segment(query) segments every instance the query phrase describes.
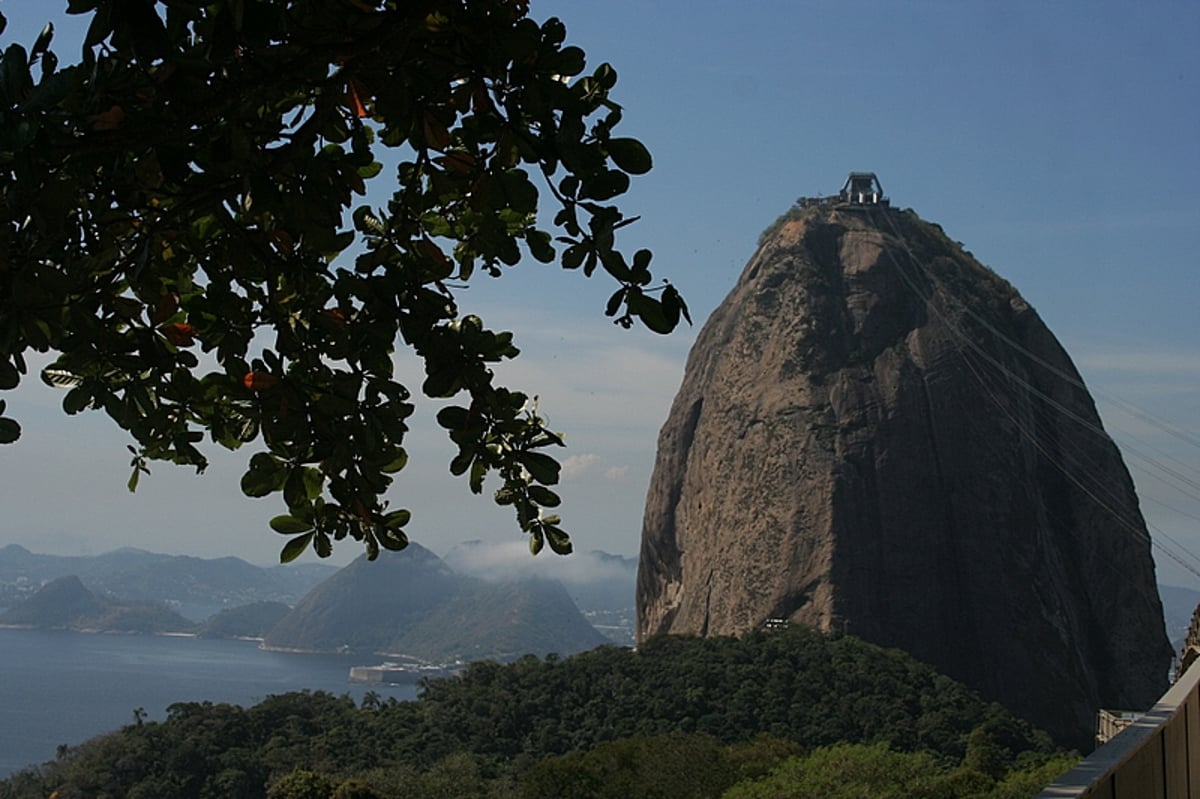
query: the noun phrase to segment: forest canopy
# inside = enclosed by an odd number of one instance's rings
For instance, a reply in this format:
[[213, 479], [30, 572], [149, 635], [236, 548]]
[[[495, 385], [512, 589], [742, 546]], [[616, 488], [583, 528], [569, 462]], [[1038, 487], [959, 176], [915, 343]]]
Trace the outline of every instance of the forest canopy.
[[[171, 705], [163, 722], [138, 720], [121, 731], [62, 751], [57, 761], [0, 782], [0, 799], [67, 796], [240, 797], [339, 796], [336, 790], [370, 790], [375, 797], [622, 797], [759, 797], [900, 796], [933, 799], [1014, 799], [1028, 797], [1074, 763], [1042, 733], [898, 650], [888, 650], [853, 638], [796, 627], [735, 638], [653, 638], [636, 651], [608, 646], [567, 658], [527, 656], [510, 664], [473, 662], [458, 677], [428, 681], [418, 701], [385, 701], [369, 693], [361, 704], [324, 694], [289, 694], [270, 698], [250, 708], [191, 702]], [[314, 787], [314, 794], [288, 794], [288, 787]]]
[[[64, 411], [102, 410], [133, 437], [130, 490], [154, 460], [205, 468], [204, 439], [228, 449], [257, 444], [240, 485], [249, 497], [281, 494], [287, 509], [269, 525], [289, 538], [280, 556], [289, 561], [311, 546], [322, 557], [347, 536], [363, 542], [368, 555], [405, 546], [409, 510], [391, 507], [383, 496], [409, 460], [404, 444], [415, 393], [453, 401], [436, 414], [453, 445], [449, 469], [479, 495], [489, 474], [499, 478], [494, 501], [512, 507], [533, 551], [570, 552], [570, 540], [556, 515], [559, 463], [545, 450], [562, 444], [528, 395], [496, 383], [491, 365], [519, 355], [512, 336], [458, 310], [455, 294], [480, 275], [497, 276], [529, 259], [616, 280], [603, 312], [628, 329], [636, 320], [657, 333], [670, 332], [688, 312], [674, 286], [653, 280], [648, 249], [627, 255], [617, 247], [617, 231], [634, 221], [614, 203], [653, 162], [642, 142], [615, 132], [623, 110], [610, 96], [618, 76], [608, 63], [591, 68], [558, 19], [535, 21], [524, 0], [69, 0], [68, 13], [91, 16], [78, 62], [60, 61], [49, 24], [31, 45], [8, 44], [0, 61], [0, 390], [14, 389], [27, 377], [29, 352], [55, 354], [41, 380], [65, 390]], [[419, 388], [397, 381], [393, 356], [399, 344], [417, 355], [426, 375]], [[0, 444], [17, 440], [21, 429], [0, 400]], [[391, 197], [377, 207], [363, 203], [369, 181], [386, 182]]]

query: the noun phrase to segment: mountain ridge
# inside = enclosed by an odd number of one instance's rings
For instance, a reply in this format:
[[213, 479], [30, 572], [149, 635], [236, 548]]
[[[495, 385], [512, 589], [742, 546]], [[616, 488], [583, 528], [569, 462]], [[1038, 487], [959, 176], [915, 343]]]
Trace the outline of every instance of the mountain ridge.
[[526, 654], [570, 654], [604, 644], [607, 640], [584, 618], [560, 582], [543, 580], [492, 583], [455, 573], [439, 556], [412, 542], [404, 551], [382, 554], [374, 563], [361, 556], [308, 594], [264, 637], [263, 648], [300, 652], [360, 652], [438, 662], [486, 658], [511, 659]]
[[78, 576], [70, 575], [49, 582], [25, 602], [0, 614], [0, 626], [93, 632], [151, 634], [174, 632], [190, 632], [195, 624], [160, 603], [145, 601], [119, 601], [100, 596], [86, 588]]
[[0, 605], [13, 605], [30, 596], [46, 582], [69, 575], [76, 575], [91, 589], [103, 595], [168, 602], [174, 606], [193, 604], [216, 610], [261, 601], [296, 602], [315, 585], [337, 571], [336, 567], [325, 564], [290, 564], [286, 566], [260, 567], [235, 557], [207, 559], [183, 555], [169, 555], [131, 548], [124, 548], [92, 556], [65, 556], [34, 553], [20, 545], [10, 544], [0, 548]]

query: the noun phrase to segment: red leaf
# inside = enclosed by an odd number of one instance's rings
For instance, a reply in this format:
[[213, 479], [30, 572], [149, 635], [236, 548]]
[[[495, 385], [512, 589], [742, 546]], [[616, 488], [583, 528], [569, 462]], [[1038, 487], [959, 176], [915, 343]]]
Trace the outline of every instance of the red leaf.
[[246, 372], [243, 378], [243, 384], [247, 389], [257, 392], [264, 391], [274, 387], [280, 382], [279, 378], [268, 373], [256, 371]]

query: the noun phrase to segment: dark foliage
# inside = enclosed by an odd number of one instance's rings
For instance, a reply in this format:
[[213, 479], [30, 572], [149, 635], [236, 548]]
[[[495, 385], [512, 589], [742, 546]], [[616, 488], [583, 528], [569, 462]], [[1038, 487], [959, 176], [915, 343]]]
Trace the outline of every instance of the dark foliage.
[[[425, 683], [422, 698], [414, 702], [367, 700], [359, 707], [350, 698], [302, 692], [273, 697], [250, 708], [190, 702], [171, 706], [166, 722], [132, 725], [63, 753], [37, 775], [27, 772], [0, 784], [0, 799], [46, 795], [57, 789], [58, 796], [259, 797], [297, 769], [325, 775], [334, 786], [356, 778], [383, 795], [424, 795], [454, 774], [477, 781], [480, 795], [528, 774], [531, 788], [606, 772], [644, 786], [662, 783], [670, 770], [693, 775], [692, 795], [765, 773], [773, 763], [804, 750], [844, 742], [888, 745], [893, 750], [924, 752], [941, 767], [954, 767], [966, 757], [973, 729], [975, 750], [986, 742], [988, 768], [998, 774], [1012, 764], [1033, 765], [1053, 750], [1048, 737], [898, 651], [881, 649], [852, 638], [796, 629], [731, 638], [660, 638], [636, 651], [607, 646], [568, 659], [528, 657], [511, 664], [474, 663], [459, 677]], [[596, 786], [580, 795], [608, 795]]]
[[[8, 43], [0, 57], [0, 392], [16, 388], [29, 372], [28, 353], [55, 353], [41, 379], [64, 390], [63, 411], [102, 410], [133, 437], [131, 491], [154, 460], [205, 468], [204, 438], [228, 450], [256, 444], [240, 486], [249, 497], [281, 494], [287, 510], [269, 525], [290, 538], [280, 555], [286, 563], [309, 547], [326, 557], [337, 539], [359, 539], [369, 555], [406, 546], [409, 510], [391, 508], [383, 496], [409, 458], [404, 445], [416, 392], [435, 399], [463, 398], [436, 414], [455, 451], [448, 468], [479, 494], [489, 473], [501, 481], [494, 500], [513, 509], [535, 555], [545, 545], [564, 555], [572, 546], [557, 517], [540, 512], [558, 506], [559, 463], [544, 450], [562, 444], [523, 393], [498, 385], [491, 365], [519, 355], [510, 332], [489, 330], [477, 316], [461, 314], [455, 299], [469, 280], [534, 261], [612, 277], [618, 285], [603, 309], [620, 324], [669, 333], [689, 312], [673, 285], [653, 285], [650, 250], [621, 253], [616, 234], [633, 220], [614, 203], [653, 162], [638, 140], [614, 134], [623, 110], [610, 96], [618, 75], [607, 63], [591, 68], [558, 19], [532, 20], [526, 0], [207, 0], [68, 0], [67, 12], [91, 17], [78, 63], [59, 62], [52, 24], [28, 47]], [[426, 376], [419, 386], [398, 382], [393, 355], [399, 345], [422, 359]], [[18, 440], [22, 430], [0, 398], [0, 445]], [[369, 181], [383, 175], [391, 194], [381, 206], [361, 204]]]

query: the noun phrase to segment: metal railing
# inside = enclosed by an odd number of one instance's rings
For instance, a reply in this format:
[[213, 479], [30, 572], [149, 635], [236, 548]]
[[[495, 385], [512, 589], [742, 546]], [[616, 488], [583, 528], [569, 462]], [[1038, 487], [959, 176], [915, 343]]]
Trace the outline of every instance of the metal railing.
[[[1200, 799], [1200, 667], [1185, 669], [1174, 684], [1151, 709], [1038, 795], [1035, 799]], [[1193, 644], [1184, 651], [1193, 649], [1200, 653], [1200, 648]]]

